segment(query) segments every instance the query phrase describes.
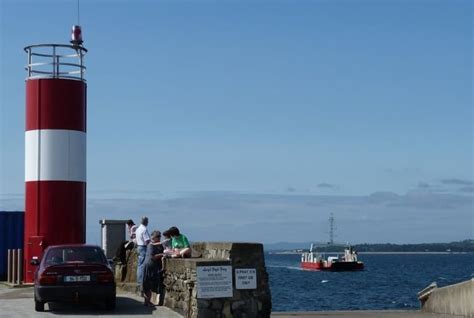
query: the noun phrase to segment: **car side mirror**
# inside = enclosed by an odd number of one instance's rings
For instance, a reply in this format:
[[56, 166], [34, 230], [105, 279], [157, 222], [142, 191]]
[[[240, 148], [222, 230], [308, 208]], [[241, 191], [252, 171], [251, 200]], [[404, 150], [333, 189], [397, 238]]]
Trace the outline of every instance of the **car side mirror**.
[[37, 257], [33, 257], [30, 261], [31, 266], [32, 265], [36, 265], [35, 266], [39, 265], [40, 262], [38, 258]]

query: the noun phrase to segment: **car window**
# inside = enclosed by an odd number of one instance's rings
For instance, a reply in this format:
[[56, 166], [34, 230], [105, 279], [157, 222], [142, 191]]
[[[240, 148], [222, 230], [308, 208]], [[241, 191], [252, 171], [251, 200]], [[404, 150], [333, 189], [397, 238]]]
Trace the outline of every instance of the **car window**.
[[46, 256], [44, 261], [47, 266], [73, 262], [96, 263], [106, 263], [106, 259], [103, 252], [100, 248], [92, 247], [65, 247], [63, 248], [60, 247], [49, 250]]
[[49, 266], [50, 265], [55, 265], [64, 263], [64, 260], [62, 256], [62, 251], [58, 249], [51, 249], [47, 254], [45, 258], [45, 264]]

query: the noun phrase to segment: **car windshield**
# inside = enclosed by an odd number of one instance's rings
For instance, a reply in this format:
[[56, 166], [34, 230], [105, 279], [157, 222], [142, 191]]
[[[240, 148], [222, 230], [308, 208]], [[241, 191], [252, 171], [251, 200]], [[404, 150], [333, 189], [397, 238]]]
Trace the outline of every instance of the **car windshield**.
[[44, 261], [46, 266], [53, 265], [75, 262], [86, 263], [106, 263], [106, 260], [102, 250], [97, 247], [57, 247], [49, 250], [45, 257]]

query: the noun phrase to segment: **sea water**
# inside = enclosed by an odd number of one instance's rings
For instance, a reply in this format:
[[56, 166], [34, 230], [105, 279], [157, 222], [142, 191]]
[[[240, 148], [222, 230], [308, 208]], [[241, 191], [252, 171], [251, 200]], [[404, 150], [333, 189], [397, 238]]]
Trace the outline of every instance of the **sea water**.
[[420, 304], [417, 298], [417, 293], [434, 281], [441, 287], [474, 278], [474, 254], [360, 254], [358, 259], [364, 262], [365, 270], [357, 272], [326, 272], [302, 270], [300, 266], [300, 255], [278, 254], [271, 254], [265, 253], [265, 260], [271, 288], [273, 311], [310, 311], [333, 310], [347, 310], [420, 309]]

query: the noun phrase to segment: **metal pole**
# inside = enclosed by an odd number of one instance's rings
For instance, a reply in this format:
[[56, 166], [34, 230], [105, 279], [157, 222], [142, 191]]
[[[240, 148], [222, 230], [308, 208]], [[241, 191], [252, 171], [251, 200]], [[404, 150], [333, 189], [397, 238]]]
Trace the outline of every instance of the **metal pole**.
[[18, 285], [21, 285], [22, 281], [22, 264], [23, 256], [22, 249], [18, 249], [17, 262], [18, 269], [17, 270], [17, 281]]
[[60, 63], [59, 56], [57, 56], [56, 59], [56, 77], [58, 77], [59, 79], [60, 75], [59, 76], [60, 69]]
[[83, 53], [81, 49], [79, 49], [79, 53], [80, 65], [80, 77], [82, 81], [83, 79]]
[[31, 71], [32, 65], [31, 67], [32, 61], [31, 49], [28, 49], [28, 78], [32, 77], [31, 76]]
[[56, 48], [57, 47], [53, 46], [53, 57], [52, 55], [53, 61], [53, 78], [57, 77], [55, 76], [56, 68]]
[[11, 281], [12, 262], [11, 254], [11, 251], [13, 250], [9, 249], [7, 251], [7, 282], [10, 283]]
[[12, 251], [12, 274], [11, 281], [14, 285], [15, 283], [15, 281], [17, 273], [16, 262], [17, 255], [17, 251], [18, 250], [14, 249]]

